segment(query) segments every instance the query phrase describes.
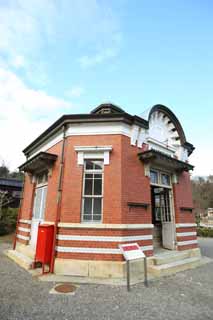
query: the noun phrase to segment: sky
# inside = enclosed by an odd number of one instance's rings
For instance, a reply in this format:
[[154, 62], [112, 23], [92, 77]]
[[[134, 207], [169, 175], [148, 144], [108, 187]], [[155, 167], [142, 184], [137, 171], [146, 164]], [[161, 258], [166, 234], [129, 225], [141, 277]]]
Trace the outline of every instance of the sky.
[[119, 106], [129, 113], [140, 115], [148, 108], [156, 104], [164, 104], [174, 112], [182, 124], [187, 138], [196, 148], [189, 160], [195, 167], [193, 175], [213, 175], [213, 2], [209, 0], [148, 0], [0, 0], [0, 161], [4, 161], [12, 171], [25, 161], [22, 150], [50, 125], [63, 114], [80, 113], [87, 113], [103, 102], [111, 102]]

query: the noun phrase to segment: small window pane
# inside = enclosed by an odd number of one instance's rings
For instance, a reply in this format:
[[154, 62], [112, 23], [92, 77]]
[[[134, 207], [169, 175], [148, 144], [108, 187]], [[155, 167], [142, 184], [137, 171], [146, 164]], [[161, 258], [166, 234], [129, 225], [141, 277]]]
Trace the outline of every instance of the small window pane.
[[101, 161], [94, 161], [94, 169], [98, 170], [102, 170], [103, 164], [103, 162]]
[[96, 179], [102, 179], [102, 174], [95, 174], [94, 177]]
[[37, 189], [35, 194], [34, 205], [33, 216], [35, 219], [39, 219], [40, 217], [41, 202], [42, 198], [42, 188], [38, 188], [40, 189]]
[[94, 215], [101, 215], [102, 199], [100, 198], [94, 198], [94, 207], [93, 211]]
[[93, 174], [85, 174], [85, 178], [90, 179], [94, 178], [93, 177]]
[[47, 187], [42, 187], [41, 189], [43, 193], [42, 201], [41, 206], [40, 218], [43, 219], [44, 217], [45, 208], [46, 204], [47, 189]]
[[102, 193], [102, 179], [95, 179], [94, 182], [94, 195], [101, 195]]
[[170, 185], [170, 179], [169, 175], [165, 174], [162, 174], [161, 177], [161, 183], [164, 185]]
[[84, 195], [92, 195], [92, 184], [93, 180], [91, 179], [85, 179], [85, 182]]
[[100, 221], [101, 219], [101, 215], [94, 215], [93, 218], [94, 221]]
[[92, 198], [85, 198], [84, 201], [84, 215], [91, 215], [92, 213]]
[[93, 168], [93, 161], [91, 160], [86, 160], [86, 170], [92, 170]]
[[84, 215], [83, 219], [86, 221], [91, 221], [92, 219], [92, 215]]
[[150, 170], [150, 177], [151, 183], [158, 183], [158, 173], [156, 171], [152, 170]]

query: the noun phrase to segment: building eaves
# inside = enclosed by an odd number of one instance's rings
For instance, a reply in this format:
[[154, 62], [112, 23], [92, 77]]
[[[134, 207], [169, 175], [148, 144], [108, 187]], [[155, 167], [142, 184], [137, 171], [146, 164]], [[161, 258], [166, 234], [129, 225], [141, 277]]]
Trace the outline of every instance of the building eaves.
[[137, 116], [133, 116], [127, 113], [113, 113], [111, 114], [76, 114], [64, 115], [61, 117], [55, 122], [37, 138], [23, 150], [23, 152], [26, 156], [35, 148], [42, 144], [47, 139], [57, 132], [61, 130], [64, 125], [75, 123], [90, 123], [113, 122], [121, 122], [126, 123], [130, 125], [135, 123], [136, 124], [142, 127], [147, 128], [148, 128], [148, 122], [145, 120]]

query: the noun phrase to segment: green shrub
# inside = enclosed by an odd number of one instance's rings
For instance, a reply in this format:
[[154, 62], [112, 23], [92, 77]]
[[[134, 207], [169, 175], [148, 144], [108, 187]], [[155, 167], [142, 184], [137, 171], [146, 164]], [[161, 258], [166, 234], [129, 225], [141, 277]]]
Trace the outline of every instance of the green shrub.
[[200, 228], [197, 228], [197, 235], [203, 237], [213, 237], [213, 228], [202, 227], [198, 227]]
[[8, 234], [14, 231], [15, 230], [17, 217], [18, 209], [16, 208], [3, 208], [2, 211], [0, 219], [0, 236]]

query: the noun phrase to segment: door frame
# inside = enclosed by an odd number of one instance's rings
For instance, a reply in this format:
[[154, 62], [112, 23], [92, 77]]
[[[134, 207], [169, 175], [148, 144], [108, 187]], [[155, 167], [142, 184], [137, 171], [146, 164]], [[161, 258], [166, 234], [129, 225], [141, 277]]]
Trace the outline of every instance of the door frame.
[[[43, 222], [45, 217], [46, 202], [47, 198], [48, 184], [48, 177], [45, 172], [43, 175], [45, 177], [42, 182], [39, 182], [39, 178], [38, 177], [36, 178], [37, 182], [35, 188], [33, 203], [32, 216], [31, 224], [30, 239], [29, 243], [31, 247], [36, 248], [37, 238], [38, 228], [39, 224]], [[40, 214], [39, 218], [34, 218], [34, 213], [36, 200], [37, 190], [42, 189], [43, 189], [46, 188], [46, 192], [45, 199], [44, 198], [44, 191], [42, 191], [42, 193], [40, 205]], [[41, 215], [42, 205], [43, 206], [42, 218]], [[44, 201], [45, 203], [42, 202]]]
[[[159, 183], [159, 177], [157, 183], [151, 182], [151, 177], [150, 180], [150, 185], [151, 197], [151, 201], [153, 201], [152, 191], [152, 187], [167, 189], [169, 189], [169, 194], [170, 208], [171, 222], [171, 226], [172, 230], [171, 231], [173, 235], [173, 243], [170, 250], [176, 250], [176, 234], [175, 215], [174, 196], [172, 182], [172, 173], [167, 171], [163, 169], [151, 167], [150, 170], [150, 171], [154, 171], [158, 173], [158, 176], [161, 176], [161, 174], [164, 174], [169, 175], [170, 179], [170, 184], [168, 185], [166, 185]], [[161, 224], [162, 244], [162, 249], [163, 247], [163, 228], [162, 224], [163, 222], [161, 220]], [[153, 205], [151, 202], [151, 206], [153, 207]], [[153, 210], [152, 213], [153, 215]]]

